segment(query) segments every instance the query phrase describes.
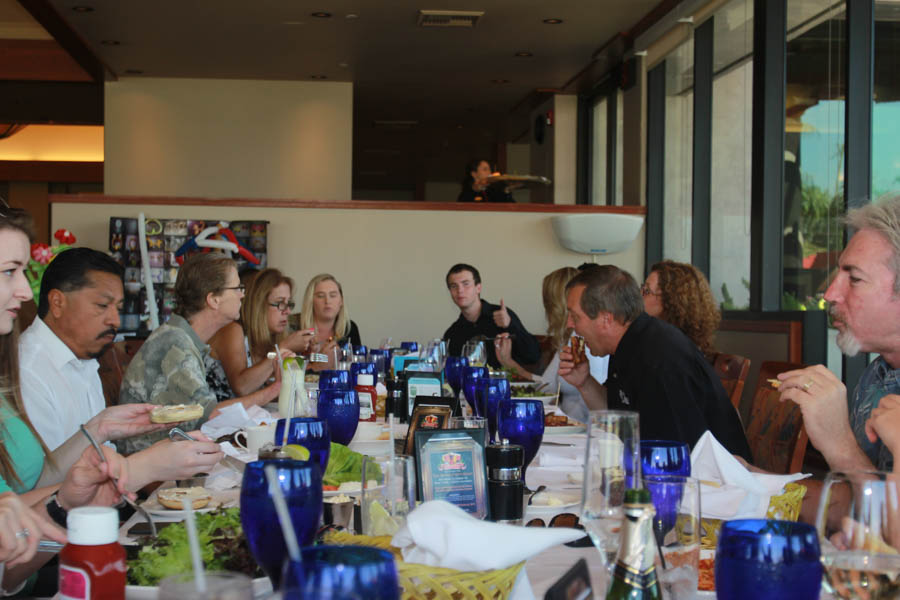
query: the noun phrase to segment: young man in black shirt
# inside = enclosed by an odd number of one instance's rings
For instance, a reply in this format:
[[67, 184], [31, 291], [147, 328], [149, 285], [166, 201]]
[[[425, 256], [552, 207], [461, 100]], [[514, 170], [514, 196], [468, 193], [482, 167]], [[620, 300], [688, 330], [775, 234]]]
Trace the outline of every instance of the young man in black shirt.
[[644, 313], [640, 288], [631, 275], [609, 264], [583, 271], [567, 284], [568, 323], [584, 340], [593, 355], [610, 354], [608, 377], [604, 386], [590, 377], [586, 360], [574, 365], [570, 349], [561, 349], [559, 374], [578, 388], [590, 409], [615, 409], [639, 412], [641, 439], [660, 439], [681, 441], [693, 446], [707, 429], [733, 454], [752, 462], [752, 455], [737, 412], [731, 404], [717, 375], [700, 351], [678, 328]]
[[[525, 328], [515, 313], [504, 305], [502, 298], [499, 306], [480, 299], [481, 285], [480, 274], [475, 267], [465, 264], [457, 264], [450, 269], [445, 279], [452, 300], [460, 309], [460, 316], [446, 331], [443, 337], [448, 343], [448, 353], [452, 356], [460, 356], [465, 343], [474, 337], [479, 336], [494, 338], [501, 333], [510, 333], [512, 338], [512, 356], [519, 364], [526, 365], [537, 363], [540, 358], [540, 347], [538, 341]], [[489, 364], [493, 367], [500, 367], [495, 351], [495, 340], [485, 342]]]

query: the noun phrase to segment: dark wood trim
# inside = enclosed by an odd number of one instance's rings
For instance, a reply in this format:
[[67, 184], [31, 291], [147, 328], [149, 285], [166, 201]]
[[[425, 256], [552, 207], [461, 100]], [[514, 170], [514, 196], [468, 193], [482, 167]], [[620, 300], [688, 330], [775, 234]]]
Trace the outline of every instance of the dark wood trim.
[[645, 227], [645, 272], [652, 265], [663, 259], [664, 222], [665, 128], [665, 77], [666, 61], [664, 60], [648, 71], [647, 75], [646, 186], [646, 204], [648, 211]]
[[694, 70], [693, 123], [692, 198], [691, 244], [692, 248], [692, 263], [709, 279], [711, 264], [710, 248], [712, 195], [711, 190], [713, 83], [714, 23], [715, 17], [707, 20], [694, 30]]
[[104, 125], [104, 83], [87, 82], [0, 80], [0, 123], [41, 124]]
[[91, 50], [84, 41], [57, 12], [49, 0], [18, 0], [19, 4], [29, 12], [38, 22], [82, 68], [95, 82], [103, 82], [106, 78], [107, 73], [113, 74], [107, 68]]
[[91, 82], [91, 78], [55, 40], [3, 39], [0, 42], [0, 56], [6, 57], [0, 63], [0, 80], [29, 80], [52, 81]]
[[639, 21], [628, 30], [625, 35], [629, 49], [633, 44], [635, 39], [647, 31], [663, 18], [679, 4], [683, 0], [663, 0], [658, 4]]
[[802, 321], [784, 320], [743, 320], [723, 319], [720, 324], [719, 331], [724, 331], [769, 334], [788, 334], [788, 362], [803, 363], [803, 347], [804, 327]]
[[0, 161], [0, 181], [54, 182], [73, 183], [103, 183], [104, 162], [72, 161]]
[[128, 196], [97, 194], [50, 194], [49, 199], [51, 203], [150, 205], [163, 205], [273, 208], [352, 209], [434, 211], [497, 212], [562, 214], [569, 213], [610, 213], [646, 215], [646, 208], [642, 206], [601, 206], [534, 204], [488, 204], [353, 200], [349, 201], [291, 200], [224, 198]]

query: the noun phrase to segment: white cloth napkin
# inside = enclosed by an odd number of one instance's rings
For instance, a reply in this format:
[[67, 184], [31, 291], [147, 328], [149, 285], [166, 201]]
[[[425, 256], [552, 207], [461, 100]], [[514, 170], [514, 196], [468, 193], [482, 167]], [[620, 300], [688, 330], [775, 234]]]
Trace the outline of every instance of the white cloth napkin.
[[702, 484], [702, 517], [717, 519], [765, 518], [771, 496], [782, 494], [785, 484], [811, 476], [801, 473], [785, 475], [754, 473], [748, 470], [707, 431], [696, 444], [691, 454], [691, 476], [704, 481], [712, 481], [722, 483], [721, 488]]
[[214, 440], [220, 437], [230, 435], [245, 427], [276, 422], [276, 420], [269, 412], [258, 406], [254, 406], [246, 410], [242, 404], [236, 403], [220, 410], [220, 414], [201, 425], [201, 433]]
[[[577, 529], [559, 528], [530, 528], [486, 522], [476, 519], [458, 507], [443, 501], [430, 501], [424, 503], [408, 514], [405, 525], [393, 536], [392, 545], [401, 548], [404, 560], [408, 562], [455, 569], [463, 571], [476, 571], [506, 568], [537, 554], [548, 548], [581, 538], [585, 533]], [[515, 600], [532, 597], [523, 569], [511, 596]]]
[[560, 436], [554, 437], [554, 441], [567, 444], [573, 444], [570, 446], [564, 446], [542, 445], [536, 459], [532, 464], [533, 466], [552, 467], [583, 467], [585, 456], [585, 447], [586, 439], [583, 434], [577, 434], [573, 435]]

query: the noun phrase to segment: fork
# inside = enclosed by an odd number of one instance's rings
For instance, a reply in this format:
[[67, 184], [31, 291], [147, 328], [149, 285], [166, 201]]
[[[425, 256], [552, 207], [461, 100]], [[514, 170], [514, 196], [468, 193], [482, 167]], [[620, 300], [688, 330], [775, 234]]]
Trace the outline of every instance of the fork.
[[[135, 502], [126, 494], [122, 494], [122, 498], [131, 506], [146, 520], [150, 527], [152, 536], [157, 537], [157, 528], [151, 517], [144, 508]], [[82, 424], [80, 428], [81, 432], [85, 435], [98, 454], [103, 464], [108, 462], [99, 444]], [[118, 489], [118, 478], [113, 478], [114, 482]]]

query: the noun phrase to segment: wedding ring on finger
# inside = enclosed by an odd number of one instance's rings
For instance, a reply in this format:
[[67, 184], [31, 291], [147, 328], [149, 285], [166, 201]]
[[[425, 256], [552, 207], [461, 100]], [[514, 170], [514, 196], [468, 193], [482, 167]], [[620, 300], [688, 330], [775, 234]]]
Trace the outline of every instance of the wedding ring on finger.
[[27, 528], [23, 528], [23, 529], [15, 533], [15, 537], [18, 538], [26, 538], [30, 536], [30, 532]]
[[811, 387], [814, 383], [812, 379], [809, 379], [801, 386], [804, 390], [808, 392]]

